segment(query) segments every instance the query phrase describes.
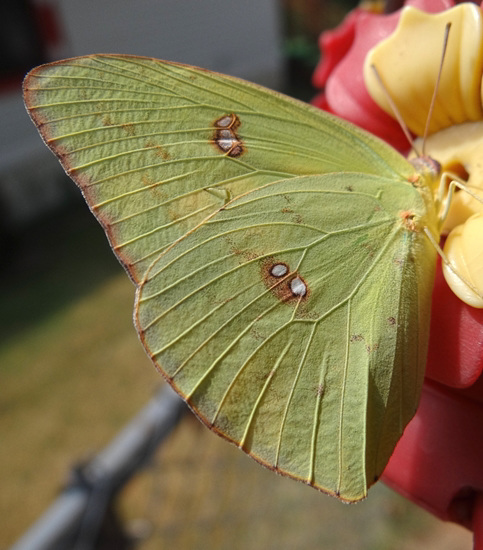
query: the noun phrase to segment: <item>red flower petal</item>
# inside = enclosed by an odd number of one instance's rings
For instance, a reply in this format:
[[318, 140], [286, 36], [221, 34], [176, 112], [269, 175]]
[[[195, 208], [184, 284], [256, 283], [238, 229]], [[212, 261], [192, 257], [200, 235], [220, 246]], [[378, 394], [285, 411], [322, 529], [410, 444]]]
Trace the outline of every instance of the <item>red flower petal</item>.
[[354, 40], [355, 34], [355, 25], [360, 13], [365, 11], [356, 8], [348, 14], [340, 25], [335, 29], [324, 32], [320, 35], [319, 42], [319, 48], [321, 52], [321, 58], [314, 72], [312, 80], [315, 87], [321, 89], [325, 87], [328, 78], [339, 63], [345, 56], [349, 50]]
[[[439, 261], [436, 271], [435, 285], [433, 293], [429, 347], [427, 363], [426, 376], [445, 385], [456, 388], [462, 388], [470, 386], [480, 377], [483, 371], [483, 309], [476, 309], [462, 302], [451, 290], [444, 279], [441, 267], [441, 261]], [[483, 390], [480, 396], [483, 402]]]
[[483, 408], [480, 403], [464, 398], [456, 392], [447, 390], [435, 383], [425, 383], [420, 404], [416, 417], [409, 424], [398, 444], [381, 479], [405, 496], [444, 520], [454, 521], [471, 528], [471, 518], [475, 508], [474, 496], [478, 491], [483, 494], [483, 470], [481, 461], [483, 456], [483, 439], [480, 434], [483, 423]]

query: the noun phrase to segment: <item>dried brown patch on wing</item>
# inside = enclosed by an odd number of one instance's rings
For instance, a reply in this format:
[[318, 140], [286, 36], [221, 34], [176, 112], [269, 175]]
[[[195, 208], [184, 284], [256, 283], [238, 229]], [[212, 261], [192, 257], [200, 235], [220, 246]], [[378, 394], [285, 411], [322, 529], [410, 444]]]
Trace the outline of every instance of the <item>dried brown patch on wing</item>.
[[[28, 100], [26, 96], [25, 101], [29, 109], [29, 113], [34, 123], [46, 144], [52, 148], [52, 147], [49, 143], [54, 137], [49, 130], [50, 126], [49, 121], [41, 112], [35, 109], [35, 105], [31, 105], [31, 103], [35, 103], [35, 99], [29, 99]], [[35, 98], [36, 93], [32, 92], [31, 97]]]
[[143, 186], [148, 187], [152, 186], [155, 182], [153, 178], [148, 174], [143, 174], [141, 178], [141, 182]]
[[147, 149], [152, 149], [157, 157], [161, 158], [164, 160], [169, 160], [171, 157], [169, 153], [166, 149], [165, 147], [152, 141], [148, 141], [143, 145]]
[[149, 174], [143, 174], [141, 177], [141, 183], [144, 188], [155, 198], [157, 202], [163, 201], [167, 198], [166, 194], [160, 190], [160, 186], [159, 182], [155, 181]]
[[134, 136], [136, 133], [135, 127], [133, 123], [126, 123], [121, 125], [121, 128], [125, 131], [128, 136]]
[[324, 384], [318, 384], [316, 388], [316, 395], [318, 398], [322, 398], [325, 392], [325, 388]]
[[45, 129], [43, 136], [47, 144], [51, 148], [52, 152], [56, 155], [63, 167], [66, 172], [80, 187], [81, 184], [74, 178], [78, 177], [76, 175], [75, 168], [72, 164], [71, 159], [72, 155], [70, 150], [65, 147], [61, 145], [56, 145], [54, 146], [50, 144], [50, 138], [47, 137], [48, 133], [46, 125], [42, 128]]
[[369, 354], [374, 352], [378, 350], [379, 349], [379, 345], [380, 344], [376, 343], [371, 345], [366, 345], [366, 350]]
[[235, 255], [240, 257], [241, 263], [249, 262], [258, 258], [261, 255], [255, 251], [251, 249], [241, 248], [237, 245], [235, 240], [229, 235], [225, 235], [223, 238], [229, 246], [230, 252]]

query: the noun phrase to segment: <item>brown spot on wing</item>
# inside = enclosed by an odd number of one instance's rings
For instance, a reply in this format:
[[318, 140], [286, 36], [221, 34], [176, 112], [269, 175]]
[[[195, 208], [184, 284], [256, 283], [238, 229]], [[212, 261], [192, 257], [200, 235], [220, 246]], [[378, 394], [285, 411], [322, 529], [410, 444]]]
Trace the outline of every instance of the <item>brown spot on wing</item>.
[[154, 181], [150, 175], [148, 174], [143, 174], [141, 178], [141, 183], [142, 181], [143, 186], [149, 186], [153, 185]]
[[224, 235], [224, 239], [230, 247], [230, 252], [240, 257], [240, 262], [242, 263], [253, 260], [259, 257], [258, 253], [252, 250], [244, 249], [240, 249], [236, 244], [232, 237], [229, 235]]
[[371, 353], [378, 350], [379, 348], [379, 344], [378, 343], [371, 345], [367, 345], [366, 348], [367, 353]]
[[152, 141], [148, 141], [143, 145], [147, 149], [151, 149], [153, 150], [155, 155], [158, 157], [162, 158], [164, 160], [168, 160], [171, 158], [169, 153], [163, 146]]
[[134, 136], [136, 132], [135, 131], [135, 127], [133, 123], [127, 123], [121, 125], [122, 129], [130, 136]]
[[141, 178], [141, 182], [144, 187], [146, 187], [153, 196], [157, 201], [162, 201], [166, 199], [166, 194], [161, 191], [160, 188], [159, 182], [157, 182], [148, 174], [143, 174]]
[[213, 143], [219, 151], [232, 158], [236, 158], [242, 155], [245, 151], [244, 145], [237, 132], [238, 129], [241, 124], [240, 120], [235, 113], [224, 115], [214, 121], [213, 126], [215, 130], [213, 138]]
[[[284, 262], [276, 261], [272, 258], [265, 258], [261, 263], [261, 277], [266, 287], [283, 303], [296, 303], [306, 300], [309, 294], [309, 289], [305, 280], [301, 277], [299, 273], [290, 270], [289, 266]], [[276, 268], [280, 266], [287, 266], [287, 273], [284, 275], [279, 275]]]

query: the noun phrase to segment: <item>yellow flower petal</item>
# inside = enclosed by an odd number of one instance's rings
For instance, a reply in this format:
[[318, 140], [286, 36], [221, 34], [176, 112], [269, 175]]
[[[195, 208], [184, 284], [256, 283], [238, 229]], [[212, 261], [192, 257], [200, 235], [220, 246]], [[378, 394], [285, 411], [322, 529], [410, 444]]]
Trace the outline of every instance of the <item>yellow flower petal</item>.
[[475, 214], [463, 224], [455, 228], [448, 237], [444, 247], [444, 251], [448, 259], [455, 270], [478, 290], [480, 297], [468, 287], [447, 265], [443, 264], [443, 273], [448, 284], [456, 295], [463, 301], [473, 307], [483, 308], [483, 214]]
[[443, 43], [444, 31], [447, 21], [452, 24], [434, 112], [431, 120], [430, 133], [452, 125], [483, 118], [481, 91], [481, 78], [483, 71], [483, 29], [482, 12], [476, 4], [465, 3], [437, 14], [428, 14], [411, 7], [403, 9], [398, 26], [392, 35], [373, 48], [366, 57], [364, 68], [364, 80], [370, 95], [387, 113], [393, 115], [380, 84], [375, 77], [370, 65], [375, 65], [389, 94], [396, 104], [406, 124], [417, 135], [423, 135], [426, 120], [439, 69]]
[[[483, 198], [483, 121], [465, 123], [447, 128], [430, 136], [426, 142], [426, 154], [435, 159], [442, 165], [442, 172], [452, 172], [464, 180], [469, 188]], [[456, 226], [461, 224], [472, 215], [479, 212], [483, 212], [483, 205], [464, 191], [459, 190], [453, 196], [449, 212], [443, 226], [442, 233], [447, 234]], [[416, 148], [421, 150], [422, 144], [422, 139], [417, 139], [415, 143]]]

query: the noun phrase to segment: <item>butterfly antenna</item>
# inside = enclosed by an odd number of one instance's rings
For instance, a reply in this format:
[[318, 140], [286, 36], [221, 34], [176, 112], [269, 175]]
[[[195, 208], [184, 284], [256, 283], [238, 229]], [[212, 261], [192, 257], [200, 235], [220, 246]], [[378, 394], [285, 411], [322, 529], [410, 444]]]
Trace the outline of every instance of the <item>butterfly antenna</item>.
[[389, 104], [391, 109], [403, 132], [409, 143], [411, 148], [418, 157], [422, 156], [416, 148], [413, 139], [405, 122], [402, 117], [400, 112], [388, 91], [375, 65], [372, 63], [371, 67], [382, 90]]
[[451, 26], [451, 22], [448, 22], [445, 27], [442, 52], [438, 73], [429, 109], [424, 132], [423, 136], [422, 147], [422, 155], [425, 156], [425, 147], [429, 130], [431, 120], [434, 110], [435, 103], [438, 90], [441, 79], [443, 65], [448, 43], [449, 34]]

